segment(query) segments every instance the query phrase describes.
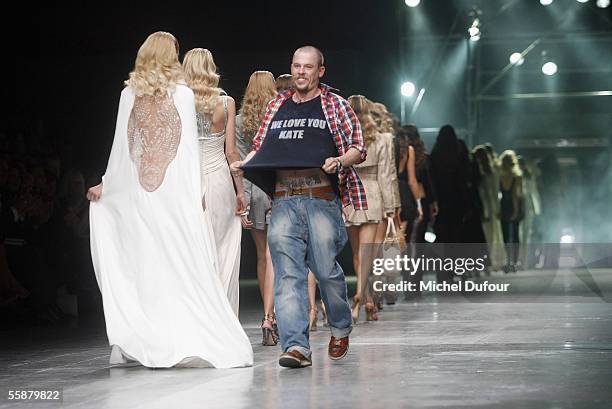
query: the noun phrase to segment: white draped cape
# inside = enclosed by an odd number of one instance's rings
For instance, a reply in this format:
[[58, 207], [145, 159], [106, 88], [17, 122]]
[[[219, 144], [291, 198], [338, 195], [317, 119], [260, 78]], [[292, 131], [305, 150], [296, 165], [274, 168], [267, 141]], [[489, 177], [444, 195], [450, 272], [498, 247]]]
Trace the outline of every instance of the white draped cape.
[[219, 368], [248, 366], [253, 364], [252, 347], [229, 303], [216, 270], [216, 254], [209, 216], [202, 209], [196, 118], [193, 92], [184, 85], [178, 85], [173, 95], [174, 105], [179, 116], [182, 128], [176, 155], [167, 168], [162, 184], [154, 191], [146, 191], [140, 183], [138, 169], [130, 156], [128, 141], [128, 123], [135, 99], [133, 91], [128, 87], [121, 94], [115, 134], [107, 169], [103, 179], [103, 192], [100, 200], [90, 205], [91, 252], [97, 280], [102, 294], [109, 343], [113, 348], [111, 363], [123, 363], [130, 359], [149, 367], [169, 367], [177, 365], [212, 366]]

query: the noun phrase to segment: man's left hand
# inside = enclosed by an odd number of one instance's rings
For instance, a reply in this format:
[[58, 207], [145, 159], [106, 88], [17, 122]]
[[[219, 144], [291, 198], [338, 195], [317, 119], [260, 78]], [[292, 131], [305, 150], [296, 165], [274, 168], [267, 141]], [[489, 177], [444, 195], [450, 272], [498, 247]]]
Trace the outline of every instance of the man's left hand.
[[336, 173], [338, 172], [340, 165], [340, 159], [336, 157], [330, 157], [325, 160], [324, 166], [323, 164], [322, 168], [325, 172], [329, 174]]

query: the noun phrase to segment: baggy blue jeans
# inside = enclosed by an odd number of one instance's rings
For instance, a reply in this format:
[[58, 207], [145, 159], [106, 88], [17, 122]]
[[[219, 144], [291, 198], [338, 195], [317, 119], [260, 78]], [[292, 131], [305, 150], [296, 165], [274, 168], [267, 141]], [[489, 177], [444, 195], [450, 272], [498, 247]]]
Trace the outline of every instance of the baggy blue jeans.
[[327, 200], [302, 196], [289, 196], [281, 199], [276, 198], [273, 203], [270, 225], [267, 237], [275, 274], [275, 308], [282, 349], [284, 352], [296, 350], [308, 358], [311, 354], [309, 342], [309, 305], [307, 285], [307, 277], [309, 269], [313, 272], [318, 281], [322, 299], [325, 304], [332, 335], [338, 338], [348, 336], [352, 329], [352, 319], [347, 297], [347, 289], [344, 274], [336, 259], [348, 239], [341, 212], [340, 200]]

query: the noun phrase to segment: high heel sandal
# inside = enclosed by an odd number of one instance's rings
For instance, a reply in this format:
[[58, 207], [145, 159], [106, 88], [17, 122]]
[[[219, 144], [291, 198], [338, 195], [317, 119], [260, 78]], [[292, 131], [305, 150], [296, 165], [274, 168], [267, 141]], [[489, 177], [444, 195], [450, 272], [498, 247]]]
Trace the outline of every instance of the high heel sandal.
[[263, 339], [262, 340], [262, 346], [273, 346], [277, 345], [278, 341], [278, 337], [275, 333], [275, 318], [274, 314], [264, 314], [264, 318], [263, 318], [261, 326]]
[[383, 298], [382, 294], [376, 293], [373, 296], [373, 301], [376, 307], [377, 311], [381, 311], [383, 308]]
[[280, 338], [279, 337], [279, 333], [276, 316], [275, 313], [272, 313], [271, 315], [272, 319], [273, 333], [273, 337], [276, 343], [278, 343]]
[[371, 302], [369, 302], [365, 304], [366, 317], [366, 321], [376, 321], [378, 320], [377, 311], [375, 304]]
[[272, 313], [272, 329], [274, 330], [273, 334], [274, 336], [274, 340], [277, 344], [280, 339], [280, 337], [278, 334], [278, 325], [276, 322], [276, 314]]
[[310, 332], [314, 332], [317, 331], [317, 324], [318, 312], [316, 306], [314, 306], [310, 308], [310, 315], [309, 328]]
[[353, 298], [353, 303], [351, 309], [351, 314], [353, 322], [355, 325], [358, 321], [360, 312], [360, 296], [355, 295]]

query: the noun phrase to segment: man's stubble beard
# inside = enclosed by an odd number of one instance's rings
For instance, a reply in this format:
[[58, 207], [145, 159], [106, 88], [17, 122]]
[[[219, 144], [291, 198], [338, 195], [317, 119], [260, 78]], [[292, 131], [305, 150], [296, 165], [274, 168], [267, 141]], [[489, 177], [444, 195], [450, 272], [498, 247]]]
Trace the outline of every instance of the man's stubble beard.
[[306, 94], [317, 88], [318, 88], [319, 84], [320, 83], [316, 82], [311, 86], [310, 82], [303, 87], [298, 87], [296, 82], [294, 80], [295, 86], [295, 90], [301, 94]]

